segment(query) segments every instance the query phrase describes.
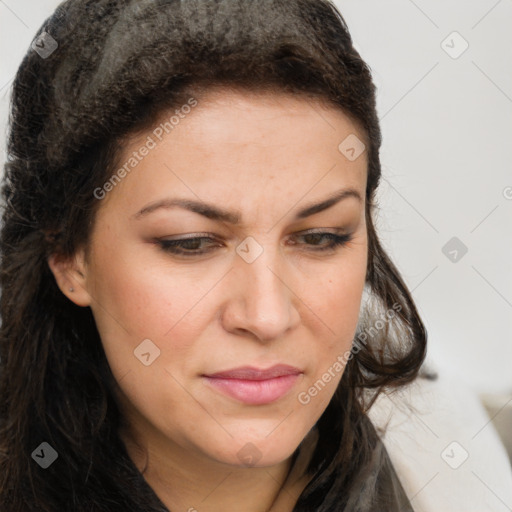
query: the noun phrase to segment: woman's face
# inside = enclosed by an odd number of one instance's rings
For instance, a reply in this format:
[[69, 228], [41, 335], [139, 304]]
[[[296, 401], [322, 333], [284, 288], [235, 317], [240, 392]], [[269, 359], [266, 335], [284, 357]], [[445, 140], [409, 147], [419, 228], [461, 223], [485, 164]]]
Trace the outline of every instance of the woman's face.
[[[143, 445], [155, 454], [174, 451], [235, 465], [270, 466], [289, 457], [325, 410], [342, 375], [357, 324], [367, 265], [367, 237], [364, 205], [368, 162], [361, 143], [363, 135], [343, 112], [288, 95], [254, 95], [219, 91], [166, 115], [147, 132], [129, 140], [118, 168], [126, 169], [96, 194], [101, 202], [92, 234], [90, 259], [85, 261], [79, 252], [76, 270], [60, 288], [78, 305], [91, 307], [110, 367], [120, 387], [119, 399], [124, 415]], [[343, 244], [329, 248], [337, 235]]]

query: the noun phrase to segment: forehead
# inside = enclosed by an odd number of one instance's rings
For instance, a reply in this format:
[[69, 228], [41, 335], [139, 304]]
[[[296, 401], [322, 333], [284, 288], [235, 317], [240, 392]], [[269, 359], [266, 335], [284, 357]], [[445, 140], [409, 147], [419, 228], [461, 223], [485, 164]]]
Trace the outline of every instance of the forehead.
[[341, 184], [345, 186], [359, 186], [363, 196], [366, 183], [366, 151], [354, 160], [343, 153], [345, 141], [354, 137], [364, 145], [365, 135], [354, 120], [339, 109], [312, 98], [281, 93], [253, 93], [219, 89], [198, 96], [194, 106], [163, 111], [153, 125], [127, 138], [117, 168], [125, 168], [125, 176], [109, 195], [109, 201], [115, 196], [130, 196], [130, 201], [142, 198], [151, 199], [161, 193], [179, 190], [190, 196], [208, 197], [220, 201], [227, 198], [226, 192], [236, 190], [248, 197], [262, 192], [261, 184], [265, 183], [278, 193], [294, 187], [297, 192], [317, 186], [319, 194]]
[[[279, 133], [281, 139], [288, 137], [297, 136], [297, 131], [302, 131], [305, 126], [296, 127], [295, 123], [308, 123], [312, 129], [302, 133], [313, 139], [315, 130], [340, 132], [347, 131], [355, 134], [366, 143], [366, 133], [357, 119], [352, 115], [324, 98], [303, 94], [294, 94], [281, 91], [250, 91], [240, 88], [229, 89], [217, 86], [201, 92], [196, 98], [197, 105], [192, 112], [186, 114], [180, 123], [183, 138], [195, 133], [218, 133], [219, 137], [228, 137], [234, 141], [254, 137], [254, 132], [248, 130], [258, 130], [262, 132], [271, 132], [278, 127], [286, 126], [288, 130]], [[170, 111], [163, 111], [155, 124], [165, 123], [175, 111], [177, 114], [181, 106], [177, 105]], [[238, 129], [242, 124], [244, 129]]]

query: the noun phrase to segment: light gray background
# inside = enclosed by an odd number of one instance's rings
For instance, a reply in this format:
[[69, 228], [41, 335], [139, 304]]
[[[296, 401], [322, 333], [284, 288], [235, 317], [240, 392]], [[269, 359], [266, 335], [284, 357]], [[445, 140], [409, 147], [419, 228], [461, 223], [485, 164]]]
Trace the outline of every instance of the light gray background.
[[[378, 88], [378, 107], [384, 139], [382, 149], [383, 178], [379, 195], [381, 207], [378, 228], [384, 243], [412, 291], [429, 333], [429, 355], [442, 370], [458, 377], [478, 392], [510, 392], [512, 385], [512, 40], [512, 0], [431, 1], [423, 0], [341, 0], [336, 2], [348, 25], [358, 50], [371, 68]], [[0, 0], [0, 139], [4, 141], [12, 79], [37, 30], [60, 2], [53, 0]], [[452, 237], [457, 237], [469, 250], [454, 263], [441, 250]], [[5, 160], [5, 147], [2, 143], [1, 159]], [[465, 44], [470, 46], [459, 56]]]

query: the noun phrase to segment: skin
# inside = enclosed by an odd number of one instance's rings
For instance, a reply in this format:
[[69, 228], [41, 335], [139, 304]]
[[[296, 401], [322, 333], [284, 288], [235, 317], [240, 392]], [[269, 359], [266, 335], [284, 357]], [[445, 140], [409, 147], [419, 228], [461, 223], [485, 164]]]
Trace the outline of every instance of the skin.
[[[247, 512], [290, 511], [309, 478], [297, 471], [287, 479], [292, 454], [303, 439], [305, 447], [314, 447], [312, 427], [326, 408], [344, 371], [332, 371], [336, 359], [350, 349], [357, 324], [367, 265], [367, 236], [364, 205], [367, 174], [366, 152], [351, 162], [337, 148], [350, 133], [364, 141], [364, 134], [342, 111], [311, 100], [283, 94], [252, 94], [212, 89], [102, 201], [91, 234], [89, 259], [81, 248], [71, 261], [52, 256], [47, 261], [63, 293], [77, 305], [92, 309], [110, 367], [119, 385], [118, 400], [127, 426], [119, 431], [133, 460], [153, 489], [170, 510], [207, 512], [242, 510]], [[303, 372], [291, 390], [276, 402], [251, 406], [223, 394], [206, 383], [202, 375], [247, 365], [265, 369], [279, 363], [295, 366]], [[203, 201], [241, 214], [241, 225], [217, 221], [178, 207], [160, 208], [135, 220], [134, 215], [148, 204], [170, 196]], [[163, 250], [154, 239], [206, 234], [215, 240], [189, 246], [189, 250], [211, 248], [211, 252], [197, 256], [179, 256]], [[307, 205], [321, 202], [337, 190], [356, 189], [362, 200], [350, 196], [325, 210], [300, 220], [293, 219], [297, 211]], [[329, 246], [330, 238], [305, 236], [304, 230], [352, 233], [352, 240], [341, 246], [321, 252], [317, 249]], [[150, 339], [161, 352], [147, 367], [133, 353], [144, 339]], [[235, 250], [250, 235], [264, 251], [250, 264]], [[305, 406], [297, 399], [331, 368], [331, 379]], [[153, 134], [151, 129], [127, 140], [121, 165]], [[244, 462], [237, 453], [245, 447], [254, 457], [251, 463]]]

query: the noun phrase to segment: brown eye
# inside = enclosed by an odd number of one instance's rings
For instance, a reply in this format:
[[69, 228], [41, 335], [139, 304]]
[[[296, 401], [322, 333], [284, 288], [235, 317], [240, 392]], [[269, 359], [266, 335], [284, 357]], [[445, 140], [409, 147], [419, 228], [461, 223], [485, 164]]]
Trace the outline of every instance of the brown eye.
[[[353, 235], [351, 234], [338, 235], [334, 233], [326, 232], [311, 232], [298, 236], [306, 241], [306, 245], [314, 247], [313, 251], [331, 250], [339, 246], [344, 246], [353, 239]], [[321, 244], [322, 239], [326, 239], [330, 241], [326, 244]]]
[[187, 238], [171, 240], [160, 239], [156, 241], [164, 251], [180, 255], [191, 256], [204, 254], [211, 251], [212, 247], [205, 249], [203, 242], [208, 241], [215, 242], [215, 240], [210, 237], [195, 237], [193, 238]]

